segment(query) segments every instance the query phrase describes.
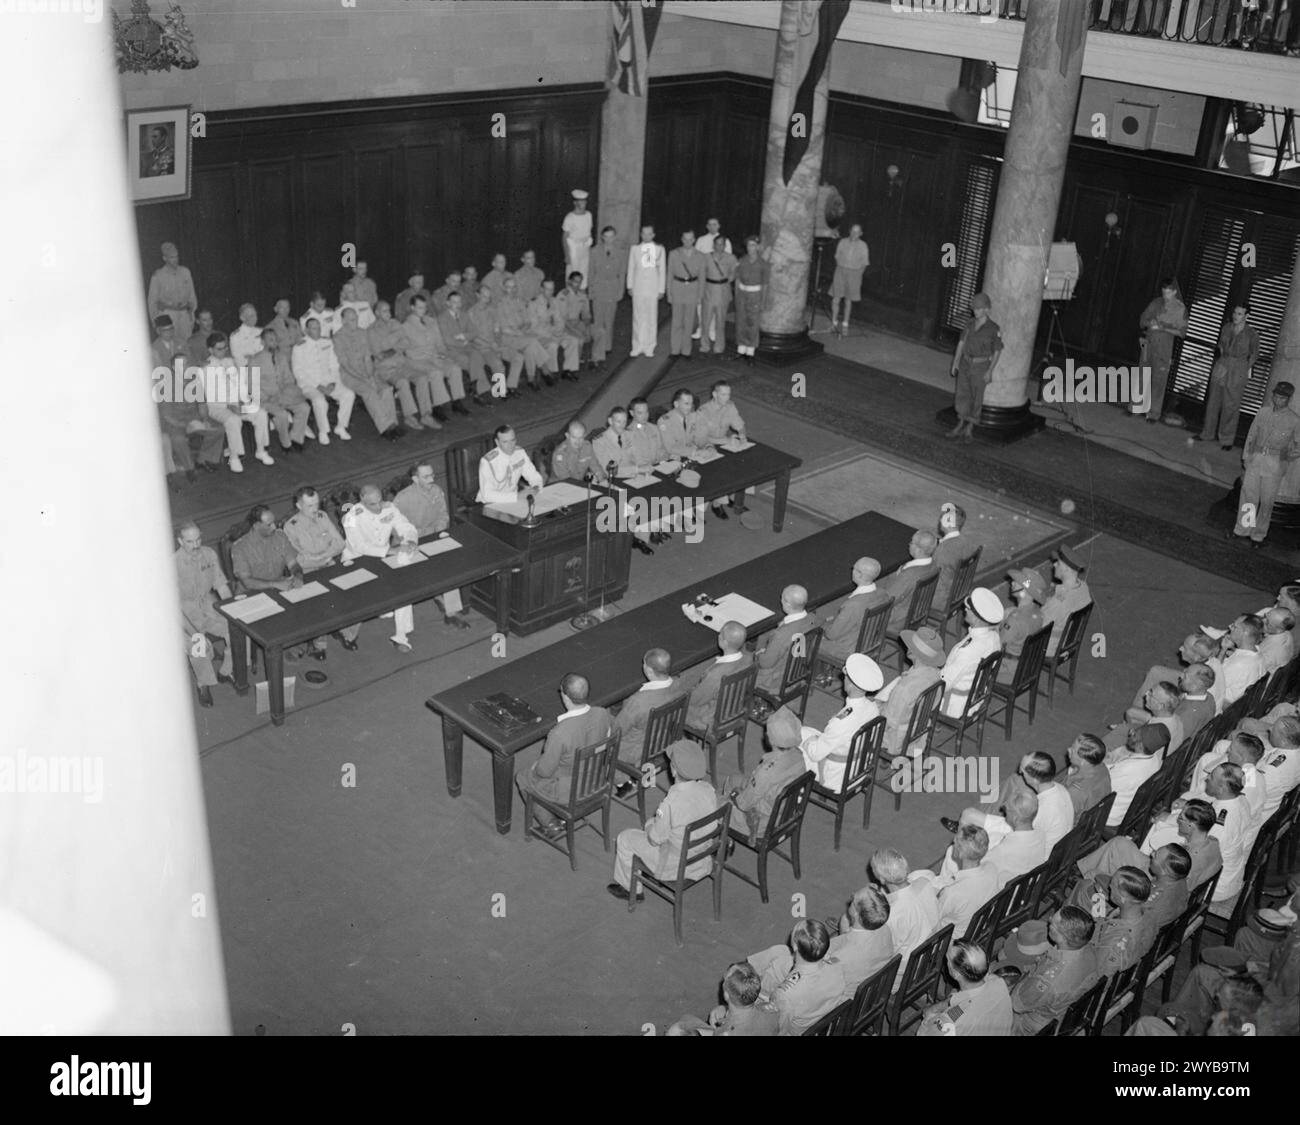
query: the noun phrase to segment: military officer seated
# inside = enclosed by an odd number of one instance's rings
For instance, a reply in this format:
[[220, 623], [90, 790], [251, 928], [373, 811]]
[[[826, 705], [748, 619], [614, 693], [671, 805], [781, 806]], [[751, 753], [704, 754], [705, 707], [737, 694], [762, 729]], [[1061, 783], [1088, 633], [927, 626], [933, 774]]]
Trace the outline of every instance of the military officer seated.
[[[589, 705], [590, 684], [586, 677], [571, 672], [563, 678], [560, 688], [560, 698], [565, 709], [546, 738], [541, 756], [532, 766], [516, 774], [516, 785], [523, 798], [530, 792], [556, 803], [565, 803], [569, 799], [576, 751], [608, 738], [612, 730], [612, 718], [605, 708]], [[534, 816], [541, 832], [552, 838], [559, 837], [564, 826], [544, 808], [534, 804]]]
[[927, 1009], [917, 1033], [921, 1036], [1004, 1036], [1010, 1034], [1014, 1018], [1010, 993], [1004, 980], [1000, 976], [990, 974], [988, 959], [983, 948], [975, 941], [958, 940], [951, 943], [946, 954], [946, 973], [958, 990], [945, 999]]
[[814, 772], [818, 785], [833, 792], [842, 791], [852, 741], [859, 729], [879, 715], [880, 709], [871, 697], [883, 686], [883, 674], [874, 660], [860, 653], [852, 653], [847, 659], [843, 676], [846, 705], [830, 720], [821, 732], [807, 725], [801, 728], [801, 750], [806, 768]]
[[[622, 762], [635, 766], [640, 763], [649, 715], [651, 711], [678, 698], [681, 692], [674, 690], [675, 682], [669, 671], [672, 657], [665, 649], [655, 648], [644, 653], [642, 669], [646, 682], [623, 703], [616, 720], [616, 726], [621, 735], [619, 757]], [[638, 782], [632, 781], [619, 787], [616, 793], [622, 798], [631, 797]]]
[[[418, 561], [420, 557], [416, 548], [418, 534], [413, 526], [393, 503], [384, 501], [381, 490], [374, 484], [366, 484], [360, 489], [359, 502], [347, 509], [342, 521], [346, 543], [341, 557], [345, 565], [359, 558], [383, 558], [395, 553], [402, 563]], [[393, 610], [394, 633], [389, 640], [399, 652], [408, 653], [413, 651], [408, 639], [414, 627], [412, 605], [406, 605]], [[392, 543], [395, 536], [399, 542], [396, 546]]]
[[1128, 968], [1139, 961], [1150, 947], [1156, 935], [1146, 918], [1146, 904], [1151, 895], [1152, 885], [1150, 877], [1138, 868], [1125, 866], [1116, 871], [1108, 886], [1108, 902], [1116, 908], [1114, 913], [1105, 913], [1105, 905], [1099, 904], [1094, 909], [1103, 915], [1098, 919], [1092, 941], [1097, 953], [1098, 972], [1107, 976]]
[[545, 483], [525, 450], [518, 448], [514, 429], [507, 424], [496, 427], [494, 436], [495, 446], [479, 460], [479, 489], [475, 500], [481, 503], [512, 503], [518, 499], [519, 484], [522, 478], [530, 486], [540, 489]]
[[[706, 733], [711, 730], [716, 714], [716, 706], [723, 679], [746, 669], [752, 664], [752, 655], [744, 648], [748, 633], [739, 622], [727, 621], [718, 632], [718, 644], [721, 654], [712, 661], [703, 663], [679, 677], [679, 690], [691, 694], [686, 726], [694, 732]], [[799, 742], [796, 731], [795, 746]]]
[[722, 982], [723, 1003], [712, 1010], [706, 1022], [694, 1016], [686, 1016], [672, 1025], [665, 1034], [671, 1036], [699, 1035], [766, 1036], [777, 1035], [779, 1019], [776, 1007], [762, 997], [761, 981], [759, 975], [747, 960], [730, 965]]
[[1074, 906], [1066, 905], [1053, 914], [1047, 924], [1049, 948], [1036, 958], [1027, 972], [1020, 978], [1012, 992], [1013, 1023], [1012, 1034], [1018, 1036], [1033, 1036], [1054, 1020], [1059, 1020], [1073, 1002], [1093, 985], [1098, 975], [1097, 953], [1092, 941], [1096, 926], [1092, 916]]
[[724, 777], [719, 784], [719, 801], [732, 801], [731, 826], [736, 832], [747, 834], [752, 844], [765, 832], [774, 806], [782, 791], [793, 781], [803, 775], [807, 768], [800, 748], [801, 728], [796, 716], [785, 706], [772, 713], [765, 724], [768, 748], [749, 775], [731, 774]]
[[[682, 739], [669, 745], [666, 752], [674, 780], [652, 819], [641, 829], [623, 830], [617, 838], [614, 879], [606, 888], [616, 898], [627, 899], [630, 893], [633, 858], [639, 856], [657, 878], [666, 879], [676, 876], [686, 831], [690, 824], [712, 813], [717, 807], [717, 796], [707, 777], [707, 764], [703, 751], [694, 743]], [[707, 875], [713, 862], [712, 857], [706, 857], [686, 869], [685, 875], [688, 880], [697, 880]]]
[[593, 482], [601, 483], [606, 479], [604, 471], [595, 458], [592, 444], [586, 437], [586, 427], [581, 421], [573, 420], [567, 428], [565, 440], [557, 446], [552, 455], [552, 475], [556, 481], [585, 481], [589, 477]]
[[[867, 612], [886, 602], [889, 597], [877, 589], [876, 581], [881, 571], [881, 565], [876, 559], [864, 556], [854, 563], [851, 575], [856, 586], [824, 628], [823, 641], [819, 651], [819, 659], [828, 658], [842, 664], [856, 645], [863, 619]], [[819, 686], [830, 688], [834, 681], [833, 669], [825, 668], [818, 678]]]
[[829, 956], [832, 935], [823, 922], [805, 919], [797, 922], [790, 934], [788, 955], [782, 946], [750, 957], [749, 962], [764, 977], [774, 962], [785, 962], [791, 966], [781, 980], [770, 990], [769, 996], [779, 1015], [779, 1035], [800, 1035], [842, 1002], [847, 991], [841, 966]]
[[789, 585], [782, 590], [781, 607], [785, 617], [755, 653], [755, 662], [759, 668], [756, 687], [771, 694], [780, 690], [788, 655], [799, 637], [799, 644], [807, 645], [803, 635], [819, 625], [816, 615], [806, 609], [808, 597], [806, 589], [798, 585]]

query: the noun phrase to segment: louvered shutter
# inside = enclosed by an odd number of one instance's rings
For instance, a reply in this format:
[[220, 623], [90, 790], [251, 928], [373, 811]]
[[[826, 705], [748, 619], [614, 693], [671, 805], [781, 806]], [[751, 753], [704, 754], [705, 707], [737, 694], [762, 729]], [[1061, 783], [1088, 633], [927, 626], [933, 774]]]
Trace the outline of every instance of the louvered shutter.
[[1227, 315], [1234, 274], [1239, 265], [1246, 227], [1247, 215], [1216, 208], [1207, 208], [1200, 225], [1197, 254], [1190, 293], [1184, 294], [1188, 309], [1188, 324], [1172, 388], [1196, 402], [1203, 400], [1213, 364], [1220, 331]]
[[1251, 307], [1250, 322], [1260, 334], [1260, 350], [1251, 381], [1243, 394], [1242, 413], [1256, 414], [1263, 404], [1264, 396], [1270, 381], [1272, 360], [1284, 315], [1291, 278], [1300, 242], [1300, 230], [1294, 225], [1272, 220], [1260, 223], [1256, 243], [1256, 269], [1248, 272], [1250, 283], [1247, 299]]
[[964, 329], [969, 319], [969, 302], [981, 285], [996, 196], [1000, 161], [991, 157], [974, 157], [967, 166], [958, 240], [956, 246], [956, 268], [950, 271], [944, 321], [947, 326], [959, 331]]

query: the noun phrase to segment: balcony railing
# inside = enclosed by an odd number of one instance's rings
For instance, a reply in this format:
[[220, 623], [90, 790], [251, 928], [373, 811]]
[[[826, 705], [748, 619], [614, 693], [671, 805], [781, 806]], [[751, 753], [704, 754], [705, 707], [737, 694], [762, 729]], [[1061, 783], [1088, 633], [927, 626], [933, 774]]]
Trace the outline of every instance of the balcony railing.
[[[1089, 30], [1124, 34], [1191, 44], [1300, 56], [1300, 0], [1089, 0]], [[1024, 20], [1032, 0], [875, 0], [897, 9], [934, 11], [940, 8], [950, 12]]]

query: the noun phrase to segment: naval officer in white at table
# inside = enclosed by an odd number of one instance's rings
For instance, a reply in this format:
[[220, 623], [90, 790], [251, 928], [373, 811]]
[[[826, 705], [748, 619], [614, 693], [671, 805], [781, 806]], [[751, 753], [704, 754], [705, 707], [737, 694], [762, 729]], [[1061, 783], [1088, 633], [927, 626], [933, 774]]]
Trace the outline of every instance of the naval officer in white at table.
[[[383, 559], [392, 552], [394, 536], [399, 540], [398, 553], [404, 564], [420, 559], [416, 547], [418, 536], [416, 529], [391, 502], [383, 501], [380, 489], [371, 483], [360, 489], [360, 502], [345, 512], [342, 521], [346, 542], [341, 558], [345, 565], [364, 557]], [[408, 638], [413, 629], [413, 606], [405, 605], [382, 617], [392, 616], [394, 620], [394, 635], [389, 640], [400, 652], [409, 653], [411, 648]]]
[[531, 486], [539, 488], [545, 483], [525, 450], [518, 448], [514, 429], [507, 425], [501, 425], [495, 432], [495, 447], [481, 458], [479, 464], [479, 489], [475, 500], [481, 503], [511, 503], [518, 499], [518, 488], [521, 477]]

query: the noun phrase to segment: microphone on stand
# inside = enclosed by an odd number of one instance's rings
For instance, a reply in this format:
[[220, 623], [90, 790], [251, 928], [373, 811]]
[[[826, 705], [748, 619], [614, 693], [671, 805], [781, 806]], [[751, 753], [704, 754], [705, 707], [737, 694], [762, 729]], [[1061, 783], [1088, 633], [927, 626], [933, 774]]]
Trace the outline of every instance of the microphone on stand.
[[[580, 631], [602, 622], [612, 616], [614, 611], [604, 606], [604, 571], [602, 566], [602, 591], [600, 608], [594, 612], [589, 608], [590, 590], [590, 563], [592, 524], [591, 515], [591, 505], [595, 475], [593, 469], [588, 469], [582, 477], [586, 492], [586, 525], [583, 596], [583, 612], [571, 619], [571, 627]], [[608, 467], [611, 477], [617, 463], [611, 461]]]
[[528, 514], [522, 526], [529, 527], [535, 527], [537, 522], [535, 514], [535, 496], [530, 490], [526, 497], [526, 501], [528, 509]]

